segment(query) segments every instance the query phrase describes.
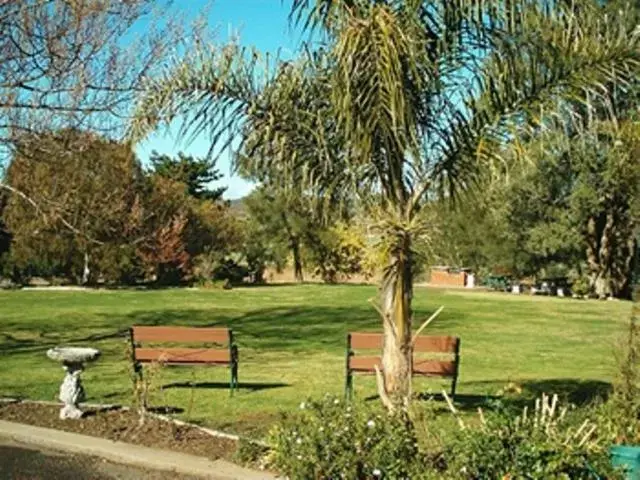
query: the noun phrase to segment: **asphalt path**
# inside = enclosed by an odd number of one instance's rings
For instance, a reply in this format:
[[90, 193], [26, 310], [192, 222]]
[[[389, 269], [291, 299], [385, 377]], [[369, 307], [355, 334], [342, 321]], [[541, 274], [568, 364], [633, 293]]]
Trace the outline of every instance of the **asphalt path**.
[[78, 479], [101, 480], [136, 480], [140, 479], [159, 480], [169, 479], [174, 480], [196, 480], [200, 477], [187, 476], [171, 472], [153, 471], [125, 465], [116, 464], [94, 456], [62, 453], [40, 449], [6, 440], [0, 439], [0, 480], [74, 480]]

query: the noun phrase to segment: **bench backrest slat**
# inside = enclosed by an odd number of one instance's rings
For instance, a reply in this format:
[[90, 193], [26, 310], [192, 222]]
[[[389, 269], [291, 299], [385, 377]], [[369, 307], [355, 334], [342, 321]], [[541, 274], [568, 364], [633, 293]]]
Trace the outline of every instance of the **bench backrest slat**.
[[448, 353], [453, 354], [458, 351], [459, 338], [451, 336], [419, 336], [414, 343], [414, 352], [437, 353]]
[[134, 342], [169, 342], [192, 343], [216, 343], [224, 345], [229, 343], [229, 330], [225, 328], [195, 328], [191, 327], [133, 326], [132, 329]]
[[[419, 336], [416, 340], [414, 346], [414, 352], [427, 353], [444, 353], [455, 354], [458, 350], [459, 338], [451, 336]], [[383, 335], [379, 333], [363, 333], [351, 332], [351, 348], [355, 350], [364, 349], [381, 349], [383, 345]]]
[[351, 335], [351, 348], [356, 349], [381, 349], [383, 345], [383, 338], [382, 334], [376, 333], [354, 333], [349, 334]]

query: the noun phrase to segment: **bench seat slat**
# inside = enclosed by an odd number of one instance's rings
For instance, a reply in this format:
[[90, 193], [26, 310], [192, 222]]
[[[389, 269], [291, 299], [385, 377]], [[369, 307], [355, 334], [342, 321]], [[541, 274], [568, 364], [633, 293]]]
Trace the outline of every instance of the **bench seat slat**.
[[181, 364], [225, 363], [230, 363], [231, 360], [229, 350], [202, 349], [192, 348], [142, 348], [136, 348], [135, 353], [136, 360], [140, 362], [151, 362], [158, 361], [166, 363]]
[[452, 361], [426, 360], [418, 360], [414, 359], [413, 370], [414, 375], [432, 376], [453, 377], [456, 373], [456, 363]]
[[223, 345], [229, 343], [229, 330], [225, 328], [216, 328], [172, 327], [154, 326], [150, 327], [142, 326], [132, 326], [134, 341], [139, 342], [173, 342], [196, 343], [205, 343], [209, 342]]
[[350, 369], [354, 371], [361, 372], [375, 372], [375, 364], [382, 370], [382, 362], [381, 357], [377, 356], [355, 356], [350, 359]]

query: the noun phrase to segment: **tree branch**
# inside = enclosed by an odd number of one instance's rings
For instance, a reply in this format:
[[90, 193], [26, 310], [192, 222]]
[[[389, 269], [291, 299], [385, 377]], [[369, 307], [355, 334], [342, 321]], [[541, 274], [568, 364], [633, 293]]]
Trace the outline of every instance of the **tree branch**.
[[[0, 189], [6, 190], [19, 197], [31, 205], [35, 209], [36, 213], [46, 220], [47, 217], [38, 204], [30, 197], [23, 192], [12, 187], [4, 182], [0, 182]], [[56, 218], [69, 230], [75, 234], [87, 240], [91, 243], [98, 245], [104, 245], [104, 242], [98, 240], [91, 237], [74, 226], [61, 216]]]
[[411, 345], [414, 345], [418, 337], [422, 331], [427, 326], [443, 311], [444, 307], [445, 306], [441, 306], [438, 310], [427, 319], [419, 328], [414, 335], [411, 342]]
[[386, 392], [384, 379], [380, 369], [378, 365], [374, 365], [376, 378], [377, 388], [379, 396], [383, 404], [389, 412], [395, 412], [395, 406]]

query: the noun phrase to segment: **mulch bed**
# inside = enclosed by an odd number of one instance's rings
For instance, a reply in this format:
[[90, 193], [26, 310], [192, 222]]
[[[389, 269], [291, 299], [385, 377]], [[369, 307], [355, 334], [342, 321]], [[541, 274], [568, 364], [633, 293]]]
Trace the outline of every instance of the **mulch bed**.
[[81, 420], [59, 420], [60, 406], [26, 403], [9, 403], [0, 405], [0, 419], [20, 423], [72, 432], [150, 447], [169, 450], [216, 459], [220, 458], [231, 459], [236, 449], [236, 442], [230, 439], [215, 437], [191, 426], [175, 424], [148, 416], [142, 426], [139, 425], [139, 418], [136, 412], [119, 409], [99, 409], [83, 408], [85, 415]]

